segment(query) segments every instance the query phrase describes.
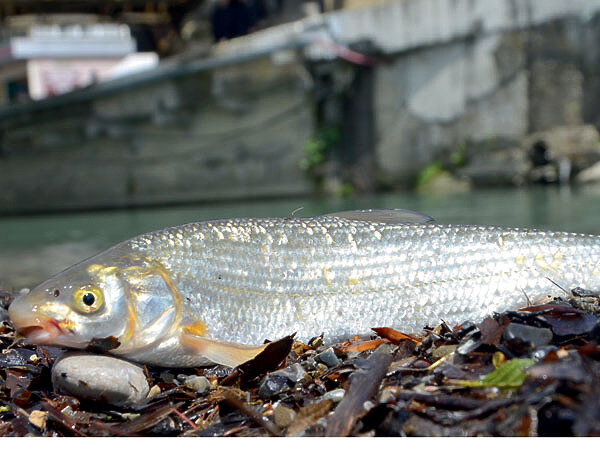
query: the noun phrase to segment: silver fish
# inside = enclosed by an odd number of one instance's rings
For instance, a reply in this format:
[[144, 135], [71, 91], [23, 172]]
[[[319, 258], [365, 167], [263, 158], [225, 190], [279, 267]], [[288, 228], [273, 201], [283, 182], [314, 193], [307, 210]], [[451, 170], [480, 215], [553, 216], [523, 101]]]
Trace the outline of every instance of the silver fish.
[[557, 286], [600, 290], [600, 236], [487, 226], [446, 225], [432, 223], [429, 217], [404, 210], [385, 211], [355, 211], [309, 218], [278, 218], [232, 219], [188, 224], [137, 236], [62, 272], [13, 302], [8, 313], [19, 331], [31, 342], [83, 348], [94, 342], [115, 341], [110, 352], [135, 361], [164, 366], [196, 366], [219, 362], [232, 367], [257, 355], [265, 347], [260, 343], [294, 333], [301, 340], [324, 333], [330, 341], [368, 332], [371, 327], [392, 327], [412, 334], [443, 319], [451, 324], [480, 319], [491, 313], [538, 301], [549, 294], [561, 294]]

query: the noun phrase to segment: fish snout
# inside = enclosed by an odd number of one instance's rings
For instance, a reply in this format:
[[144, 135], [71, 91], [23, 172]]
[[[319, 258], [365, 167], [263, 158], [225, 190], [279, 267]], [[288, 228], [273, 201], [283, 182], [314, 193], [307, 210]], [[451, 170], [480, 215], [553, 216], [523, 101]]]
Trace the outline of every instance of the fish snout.
[[53, 344], [55, 339], [64, 332], [56, 320], [44, 314], [39, 311], [39, 304], [28, 295], [16, 298], [10, 305], [8, 311], [9, 317], [18, 333], [26, 338], [27, 342], [33, 344]]

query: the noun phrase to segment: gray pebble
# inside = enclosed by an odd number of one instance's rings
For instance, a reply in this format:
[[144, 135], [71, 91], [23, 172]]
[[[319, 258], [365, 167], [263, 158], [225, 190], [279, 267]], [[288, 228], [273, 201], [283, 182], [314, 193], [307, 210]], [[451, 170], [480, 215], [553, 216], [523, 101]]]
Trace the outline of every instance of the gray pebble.
[[209, 390], [211, 385], [209, 380], [203, 376], [192, 375], [187, 377], [184, 381], [185, 387], [200, 394], [201, 394]]
[[298, 363], [295, 363], [285, 368], [271, 373], [272, 375], [284, 377], [288, 379], [295, 384], [301, 381], [307, 374], [305, 369]]
[[289, 426], [292, 422], [296, 416], [296, 412], [290, 408], [288, 408], [280, 404], [273, 410], [273, 421], [282, 429]]
[[295, 417], [296, 413], [295, 411], [282, 405], [278, 405], [274, 408], [273, 415], [273, 419], [276, 425], [281, 428], [285, 428], [289, 426], [293, 421]]
[[504, 333], [503, 335], [506, 342], [515, 345], [524, 345], [530, 348], [533, 348], [547, 345], [553, 339], [553, 333], [549, 329], [536, 327], [515, 323], [511, 323], [504, 329]]
[[258, 392], [259, 396], [263, 399], [269, 399], [274, 397], [277, 395], [287, 391], [291, 388], [291, 383], [289, 379], [282, 376], [274, 375], [271, 373], [264, 378], [259, 387]]
[[339, 358], [336, 355], [333, 349], [334, 348], [330, 348], [325, 351], [321, 352], [317, 357], [320, 361], [328, 367], [330, 368], [338, 365], [340, 362]]
[[341, 388], [340, 388], [329, 391], [322, 396], [321, 400], [330, 400], [335, 403], [340, 402], [343, 398], [345, 394], [345, 390]]
[[54, 364], [52, 371], [52, 382], [56, 391], [75, 396], [84, 399], [98, 401], [117, 406], [125, 407], [133, 405], [145, 399], [149, 391], [149, 386], [143, 370], [140, 366], [124, 360], [113, 357], [79, 352], [70, 352], [59, 358]]

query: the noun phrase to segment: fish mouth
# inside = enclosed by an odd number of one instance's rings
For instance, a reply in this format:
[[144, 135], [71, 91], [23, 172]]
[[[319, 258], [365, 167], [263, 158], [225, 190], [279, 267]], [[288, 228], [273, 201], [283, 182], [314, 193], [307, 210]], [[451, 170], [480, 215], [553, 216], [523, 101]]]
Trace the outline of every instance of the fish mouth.
[[84, 348], [87, 344], [76, 339], [74, 335], [64, 332], [56, 321], [52, 319], [48, 319], [44, 321], [38, 320], [38, 324], [32, 325], [28, 325], [17, 327], [17, 334], [25, 338], [25, 343], [32, 345], [41, 345], [62, 346], [76, 348]]
[[18, 334], [24, 337], [27, 344], [48, 344], [52, 343], [57, 335], [55, 332], [51, 332], [42, 326], [29, 326], [18, 329]]

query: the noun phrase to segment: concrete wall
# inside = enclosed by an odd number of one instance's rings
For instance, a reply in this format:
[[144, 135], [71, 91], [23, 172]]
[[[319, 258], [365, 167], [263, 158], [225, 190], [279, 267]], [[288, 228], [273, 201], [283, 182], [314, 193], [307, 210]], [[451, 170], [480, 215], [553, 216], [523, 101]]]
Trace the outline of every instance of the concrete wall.
[[376, 68], [376, 112], [378, 133], [375, 148], [378, 166], [385, 180], [402, 184], [403, 180], [414, 175], [427, 164], [462, 148], [470, 152], [492, 150], [515, 143], [526, 134], [562, 125], [600, 124], [600, 105], [592, 98], [597, 98], [600, 75], [600, 61], [593, 41], [598, 35], [599, 15], [589, 16], [567, 16], [525, 29], [503, 30], [398, 54], [391, 64]]
[[267, 56], [243, 63], [206, 70], [190, 75], [129, 88], [110, 95], [100, 95], [85, 101], [71, 101], [61, 106], [4, 117], [0, 122], [1, 135], [0, 164], [3, 186], [0, 190], [0, 211], [8, 212], [124, 206], [206, 200], [307, 194], [312, 187], [299, 168], [304, 143], [313, 134], [313, 117], [308, 95], [310, 86], [295, 53], [290, 53], [283, 61]]
[[[207, 59], [170, 60], [156, 70], [40, 102], [0, 110], [0, 171], [4, 185], [0, 192], [0, 212], [10, 212], [123, 206], [220, 199], [309, 194], [313, 184], [298, 168], [306, 143], [322, 125], [340, 125], [343, 134], [327, 176], [353, 182], [358, 190], [372, 191], [378, 180], [390, 185], [409, 185], [423, 167], [460, 149], [479, 152], [507, 145], [529, 133], [564, 124], [600, 123], [600, 45], [600, 0], [398, 0], [363, 8], [339, 11], [280, 26], [217, 45]], [[341, 49], [331, 42], [354, 48], [378, 59], [376, 65], [357, 66], [338, 58]]]

